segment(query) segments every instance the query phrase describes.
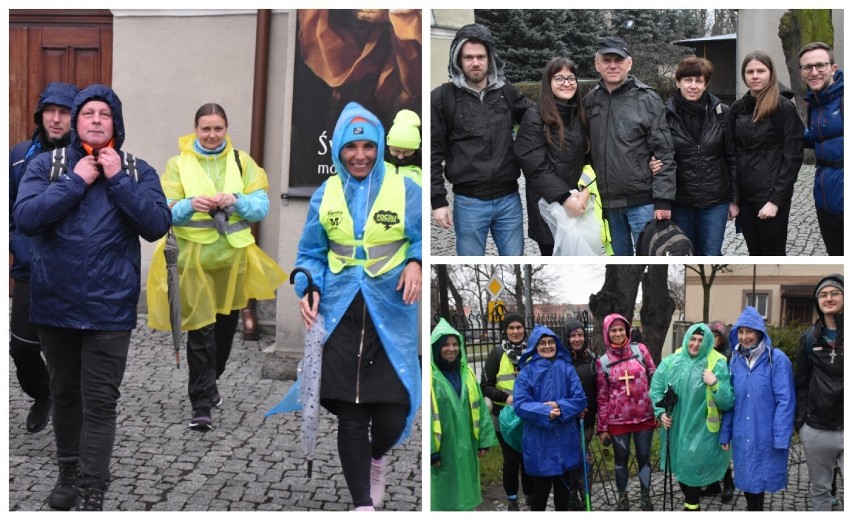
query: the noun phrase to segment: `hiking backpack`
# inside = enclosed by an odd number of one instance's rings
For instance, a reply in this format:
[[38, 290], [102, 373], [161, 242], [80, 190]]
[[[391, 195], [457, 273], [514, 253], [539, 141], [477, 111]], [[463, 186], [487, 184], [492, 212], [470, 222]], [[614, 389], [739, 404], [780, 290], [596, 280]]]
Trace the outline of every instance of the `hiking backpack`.
[[671, 219], [661, 220], [652, 219], [640, 233], [637, 244], [637, 256], [692, 256], [694, 252], [691, 241], [684, 233]]
[[611, 362], [607, 354], [605, 353], [598, 358], [600, 360], [601, 368], [605, 376], [607, 381], [609, 380], [611, 367], [628, 361], [632, 359], [637, 359], [645, 369], [647, 379], [650, 383], [651, 378], [648, 372], [644, 357], [637, 342], [631, 342], [630, 345], [632, 355], [613, 362]]

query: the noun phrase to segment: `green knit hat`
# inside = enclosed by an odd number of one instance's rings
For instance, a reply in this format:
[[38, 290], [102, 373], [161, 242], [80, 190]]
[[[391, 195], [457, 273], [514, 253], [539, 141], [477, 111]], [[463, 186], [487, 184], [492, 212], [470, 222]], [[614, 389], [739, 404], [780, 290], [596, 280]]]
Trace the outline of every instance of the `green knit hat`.
[[415, 150], [420, 148], [421, 138], [419, 129], [421, 125], [421, 121], [418, 115], [411, 110], [403, 109], [396, 114], [394, 122], [387, 135], [387, 144], [396, 148], [409, 149]]

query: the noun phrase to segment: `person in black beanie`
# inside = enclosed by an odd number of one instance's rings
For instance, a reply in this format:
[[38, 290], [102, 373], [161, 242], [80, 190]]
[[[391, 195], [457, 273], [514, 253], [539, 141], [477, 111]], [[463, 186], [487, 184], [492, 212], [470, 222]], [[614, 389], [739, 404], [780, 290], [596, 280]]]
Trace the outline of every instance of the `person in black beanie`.
[[527, 336], [524, 324], [524, 319], [519, 313], [508, 313], [501, 323], [501, 343], [490, 351], [486, 360], [480, 384], [483, 393], [492, 403], [491, 410], [492, 418], [503, 455], [503, 484], [507, 497], [509, 511], [519, 511], [518, 497], [519, 483], [518, 475], [520, 470], [520, 485], [529, 502], [529, 498], [532, 494], [532, 483], [523, 467], [522, 454], [509, 446], [500, 432], [498, 417], [504, 406], [513, 402], [512, 393], [515, 379], [519, 370], [518, 361], [527, 344]]
[[[597, 392], [596, 369], [595, 363], [597, 356], [590, 350], [583, 324], [575, 318], [571, 317], [564, 322], [563, 329], [563, 343], [568, 347], [573, 359], [574, 367], [580, 378], [583, 389], [587, 399], [587, 406], [584, 417], [584, 431], [586, 447], [586, 453], [590, 455], [589, 445], [595, 433], [595, 423], [597, 411]], [[581, 466], [571, 472], [571, 494], [569, 498], [569, 510], [583, 510], [583, 498], [576, 493], [584, 494], [583, 470]], [[590, 461], [586, 463], [590, 466]]]

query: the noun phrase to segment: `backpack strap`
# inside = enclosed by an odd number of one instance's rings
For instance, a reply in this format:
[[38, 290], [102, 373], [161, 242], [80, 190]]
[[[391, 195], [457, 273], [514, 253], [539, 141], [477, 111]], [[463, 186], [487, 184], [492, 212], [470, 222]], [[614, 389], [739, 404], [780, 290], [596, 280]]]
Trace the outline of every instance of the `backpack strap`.
[[[642, 353], [638, 346], [638, 343], [632, 342], [630, 343], [632, 355], [614, 362], [611, 362], [608, 356], [606, 353], [600, 356], [602, 370], [604, 371], [605, 376], [609, 379], [611, 367], [628, 361], [632, 359], [637, 359], [646, 370], [646, 377], [647, 375], [647, 367]], [[650, 377], [647, 378], [650, 382]]]
[[234, 152], [235, 161], [239, 170], [241, 177], [243, 173], [242, 163], [241, 165], [241, 163], [239, 151], [238, 151], [235, 147]]
[[122, 159], [122, 169], [127, 170], [128, 174], [133, 178], [134, 182], [138, 183], [138, 171], [136, 165], [136, 161], [135, 157], [131, 154], [127, 152], [121, 151]]
[[59, 180], [60, 176], [65, 174], [67, 170], [67, 152], [66, 147], [53, 149], [51, 168], [49, 180], [50, 184]]

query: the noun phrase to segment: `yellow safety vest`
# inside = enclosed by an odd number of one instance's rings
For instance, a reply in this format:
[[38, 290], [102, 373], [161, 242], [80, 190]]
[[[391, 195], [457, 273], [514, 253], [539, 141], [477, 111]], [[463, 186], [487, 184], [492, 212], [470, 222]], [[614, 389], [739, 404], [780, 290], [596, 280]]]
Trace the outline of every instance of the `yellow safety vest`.
[[580, 179], [578, 182], [578, 187], [588, 189], [593, 198], [595, 215], [601, 226], [601, 231], [600, 235], [603, 246], [607, 255], [614, 255], [611, 243], [612, 241], [607, 220], [603, 218], [603, 210], [599, 190], [596, 182], [596, 174], [591, 166], [587, 164], [582, 170]]
[[[720, 430], [721, 423], [721, 419], [719, 411], [711, 390], [710, 386], [706, 386], [707, 415], [706, 426], [710, 432], [715, 433]], [[708, 364], [707, 369], [712, 371], [716, 364], [720, 359], [724, 360], [725, 356], [712, 348], [708, 354]], [[682, 347], [673, 352], [676, 354], [682, 351]]]
[[[328, 253], [329, 268], [333, 273], [337, 273], [347, 266], [362, 265], [369, 277], [377, 277], [390, 271], [406, 259], [409, 242], [405, 235], [405, 208], [406, 198], [404, 177], [397, 175], [385, 175], [382, 185], [366, 220], [363, 241], [355, 238], [353, 219], [345, 200], [343, 186], [339, 176], [330, 177], [326, 182], [324, 193], [319, 209], [319, 219], [327, 234], [330, 245]], [[357, 247], [363, 247], [366, 254], [366, 259], [356, 259]]]
[[[218, 240], [220, 233], [225, 235], [230, 245], [235, 248], [244, 248], [255, 242], [250, 229], [250, 223], [235, 213], [232, 214], [224, 225], [220, 224], [221, 230], [217, 228], [213, 218], [207, 213], [195, 212], [188, 224], [173, 227], [176, 235], [186, 240], [203, 244], [210, 244]], [[194, 153], [187, 151], [183, 151], [177, 161], [185, 197], [193, 197], [201, 195], [211, 196], [217, 194], [217, 189], [199, 163]], [[240, 173], [235, 160], [230, 156], [236, 151], [231, 151], [224, 159], [226, 163], [223, 193], [242, 193], [244, 188]]]
[[389, 162], [385, 161], [385, 171], [393, 173], [412, 179], [418, 186], [422, 186], [422, 169], [419, 167], [414, 165], [404, 166], [398, 166]]
[[[474, 439], [479, 440], [481, 418], [480, 401], [478, 393], [479, 387], [475, 380], [475, 375], [470, 367], [467, 365], [467, 377], [464, 378], [467, 389], [469, 406], [471, 411], [472, 429]], [[433, 441], [436, 452], [440, 450], [441, 436], [441, 427], [439, 410], [434, 390], [434, 375], [430, 381], [431, 409], [432, 427]]]
[[[516, 370], [516, 366], [509, 359], [505, 352], [504, 352], [501, 358], [497, 374], [495, 387], [512, 395], [515, 380], [517, 375]], [[506, 402], [496, 402], [496, 404], [506, 405]]]

